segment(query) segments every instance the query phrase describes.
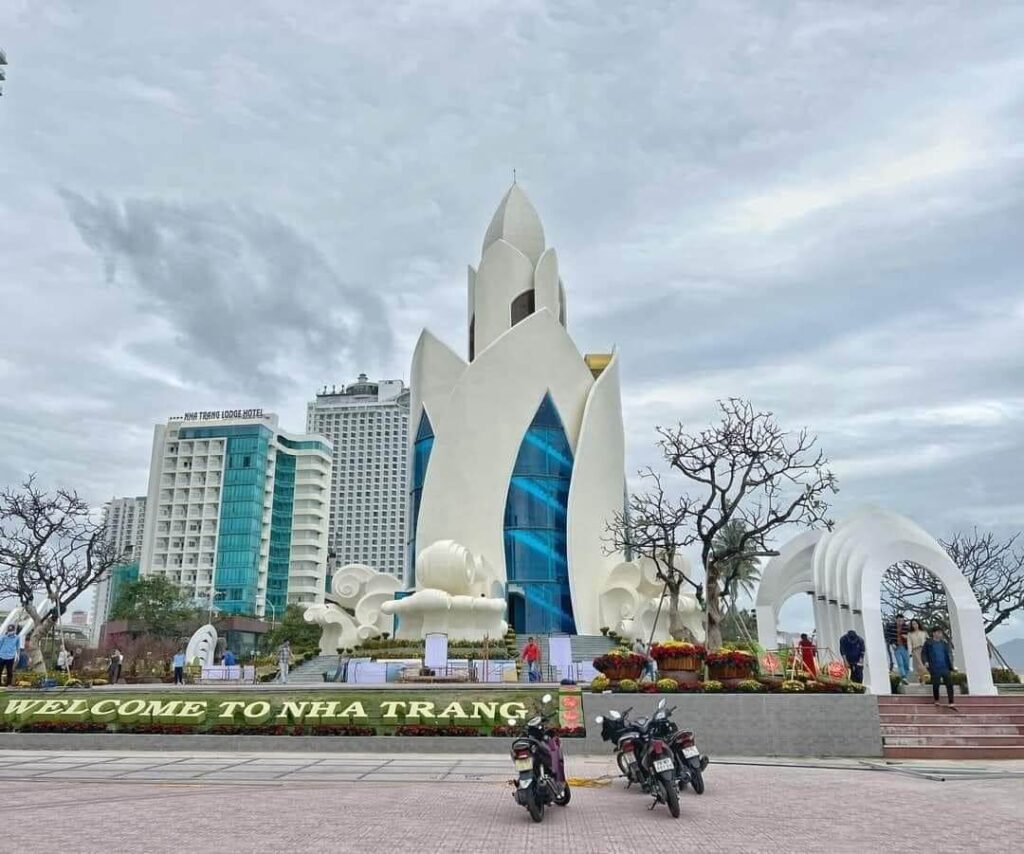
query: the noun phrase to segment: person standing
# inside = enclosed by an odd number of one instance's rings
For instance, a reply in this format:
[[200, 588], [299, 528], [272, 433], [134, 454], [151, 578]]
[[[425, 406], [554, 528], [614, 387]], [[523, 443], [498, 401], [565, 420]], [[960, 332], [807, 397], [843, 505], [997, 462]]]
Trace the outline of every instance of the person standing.
[[60, 672], [67, 674], [70, 669], [71, 652], [66, 647], [62, 641], [56, 660], [56, 669]]
[[817, 671], [816, 656], [817, 650], [815, 644], [806, 633], [802, 633], [798, 645], [801, 660], [806, 673], [813, 678], [817, 676]]
[[922, 658], [929, 671], [934, 703], [939, 707], [939, 682], [945, 682], [949, 708], [956, 709], [954, 701], [954, 688], [952, 679], [953, 661], [951, 644], [944, 637], [944, 633], [941, 627], [936, 626], [932, 631], [932, 637], [926, 641], [922, 649]]
[[15, 662], [18, 658], [21, 648], [21, 641], [16, 626], [12, 624], [7, 627], [7, 631], [0, 639], [0, 681], [6, 672], [6, 684], [9, 688], [13, 683], [13, 674]]
[[653, 658], [650, 656], [648, 648], [642, 638], [639, 637], [634, 640], [633, 649], [634, 653], [643, 657], [644, 661], [643, 676], [649, 680], [654, 681], [656, 676]]
[[903, 615], [898, 615], [895, 620], [894, 627], [894, 636], [893, 655], [897, 670], [902, 680], [906, 680], [910, 670], [910, 658], [907, 639], [907, 625]]
[[229, 649], [223, 654], [222, 661], [222, 665], [226, 667], [232, 667], [237, 664], [236, 655]]
[[183, 647], [173, 657], [172, 662], [174, 678], [174, 684], [184, 684], [184, 671], [186, 660], [186, 653]]
[[108, 680], [111, 685], [116, 685], [120, 678], [123, 661], [123, 655], [116, 646], [111, 653], [108, 664]]
[[863, 683], [863, 661], [865, 649], [864, 640], [851, 628], [840, 640], [840, 653], [850, 670], [852, 682]]
[[907, 641], [912, 661], [913, 672], [918, 682], [923, 682], [923, 677], [926, 670], [922, 657], [922, 649], [928, 638], [927, 634], [922, 627], [921, 621], [913, 618], [910, 622], [910, 629], [907, 635]]
[[534, 637], [530, 636], [527, 643], [523, 648], [521, 657], [527, 667], [528, 681], [532, 683], [538, 682], [540, 678], [539, 667], [540, 651]]
[[283, 684], [287, 684], [291, 658], [291, 650], [289, 641], [285, 640], [278, 648], [277, 652], [279, 667], [279, 681]]

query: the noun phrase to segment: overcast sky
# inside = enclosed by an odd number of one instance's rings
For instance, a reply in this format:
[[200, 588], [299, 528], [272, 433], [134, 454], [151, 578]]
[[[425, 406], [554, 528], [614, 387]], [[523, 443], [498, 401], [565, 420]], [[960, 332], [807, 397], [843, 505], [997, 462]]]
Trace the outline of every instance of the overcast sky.
[[[0, 106], [0, 484], [36, 470], [44, 484], [76, 486], [93, 501], [145, 492], [153, 424], [189, 409], [259, 406], [279, 412], [286, 429], [303, 429], [305, 404], [319, 385], [348, 382], [358, 373], [407, 379], [412, 346], [423, 325], [464, 351], [466, 263], [477, 264], [483, 232], [515, 169], [558, 251], [568, 294], [570, 331], [585, 352], [621, 348], [630, 468], [652, 461], [653, 426], [680, 420], [698, 427], [714, 417], [716, 398], [739, 395], [776, 412], [783, 425], [817, 430], [841, 483], [836, 515], [868, 502], [907, 514], [938, 537], [975, 525], [1004, 534], [1024, 527], [1024, 286], [1024, 5], [1017, 3], [507, 2], [423, 0], [384, 3], [4, 0], [0, 5], [0, 43], [10, 62]], [[998, 638], [1024, 634], [1021, 617]]]

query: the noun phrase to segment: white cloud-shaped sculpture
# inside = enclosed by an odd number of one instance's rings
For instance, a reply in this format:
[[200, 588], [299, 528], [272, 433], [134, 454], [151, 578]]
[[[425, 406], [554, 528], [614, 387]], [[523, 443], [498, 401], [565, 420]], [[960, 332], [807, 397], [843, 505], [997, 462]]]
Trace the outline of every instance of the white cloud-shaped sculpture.
[[419, 589], [407, 598], [382, 603], [381, 613], [398, 617], [396, 637], [418, 639], [437, 631], [457, 640], [477, 640], [502, 638], [508, 628], [504, 616], [506, 601], [501, 597], [488, 597], [498, 583], [488, 563], [476, 557], [463, 546], [449, 539], [430, 544], [417, 558]]
[[207, 624], [197, 629], [188, 642], [186, 649], [186, 662], [192, 664], [197, 662], [202, 666], [213, 666], [215, 662], [215, 655], [218, 638], [218, 634], [213, 624]]
[[[669, 638], [669, 609], [668, 596], [662, 604], [664, 585], [657, 577], [657, 567], [651, 558], [641, 558], [634, 561], [618, 563], [608, 574], [599, 592], [598, 603], [602, 626], [606, 626], [624, 637], [663, 640]], [[679, 599], [680, 614], [684, 628], [690, 632], [695, 640], [702, 642], [705, 636], [704, 613], [695, 595], [681, 593]], [[684, 557], [676, 559], [684, 573], [689, 574], [690, 567]]]
[[303, 613], [306, 621], [321, 626], [320, 654], [333, 654], [340, 648], [351, 648], [364, 640], [393, 632], [393, 619], [381, 611], [382, 604], [393, 599], [396, 591], [401, 590], [401, 582], [395, 576], [379, 572], [368, 566], [360, 564], [349, 564], [339, 569], [332, 579], [331, 592], [325, 595], [325, 603], [311, 606]]

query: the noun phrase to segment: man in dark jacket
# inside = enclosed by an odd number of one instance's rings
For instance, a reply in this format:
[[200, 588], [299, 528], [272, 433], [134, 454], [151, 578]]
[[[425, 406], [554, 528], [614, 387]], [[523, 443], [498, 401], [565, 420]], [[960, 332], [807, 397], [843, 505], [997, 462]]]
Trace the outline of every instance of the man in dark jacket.
[[840, 640], [840, 653], [851, 672], [851, 681], [859, 683], [863, 683], [863, 662], [865, 647], [863, 639], [857, 634], [855, 630], [851, 629]]
[[943, 630], [940, 626], [932, 629], [932, 637], [924, 643], [922, 650], [922, 659], [929, 671], [935, 705], [939, 707], [939, 681], [945, 682], [947, 692], [949, 707], [955, 710], [954, 697], [954, 689], [952, 679], [953, 660], [951, 644], [943, 637]]

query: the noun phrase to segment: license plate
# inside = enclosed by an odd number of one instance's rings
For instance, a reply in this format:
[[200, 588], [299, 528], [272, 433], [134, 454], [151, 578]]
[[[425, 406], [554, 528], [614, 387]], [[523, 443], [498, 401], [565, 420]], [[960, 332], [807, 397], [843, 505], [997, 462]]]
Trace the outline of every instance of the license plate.
[[515, 759], [515, 767], [517, 771], [528, 771], [533, 769], [533, 762], [531, 758], [523, 758], [521, 759]]
[[686, 758], [691, 758], [699, 756], [699, 749], [695, 746], [688, 747], [683, 747], [683, 756]]
[[633, 752], [629, 752], [625, 754], [627, 764], [631, 765], [636, 763], [636, 758]]
[[665, 759], [656, 760], [653, 765], [655, 772], [661, 772], [673, 770], [674, 766], [674, 761], [670, 758]]

